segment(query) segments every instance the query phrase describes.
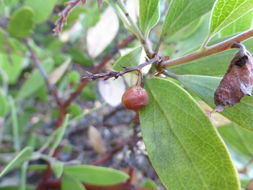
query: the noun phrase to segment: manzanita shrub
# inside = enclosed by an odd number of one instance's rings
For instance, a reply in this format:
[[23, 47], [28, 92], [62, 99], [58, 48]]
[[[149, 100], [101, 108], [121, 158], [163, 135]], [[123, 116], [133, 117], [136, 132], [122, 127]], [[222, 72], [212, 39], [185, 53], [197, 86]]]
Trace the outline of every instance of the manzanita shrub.
[[[252, 28], [253, 14], [253, 0], [83, 0], [1, 0], [0, 5], [0, 74], [1, 78], [0, 97], [0, 161], [2, 165], [0, 175], [0, 189], [35, 189], [40, 190], [49, 189], [78, 190], [89, 189], [124, 190], [137, 189], [141, 190], [166, 188], [170, 190], [229, 190], [252, 189], [252, 177], [251, 166], [253, 158], [253, 99], [251, 95], [253, 83], [253, 60], [250, 52], [253, 52]], [[68, 141], [75, 141], [71, 134], [74, 126], [81, 125], [84, 118], [91, 113], [99, 115], [98, 110], [106, 106], [120, 108], [121, 100], [125, 107], [135, 114], [134, 122], [128, 126], [141, 126], [141, 137], [134, 127], [134, 138], [118, 145], [114, 150], [106, 152], [101, 135], [95, 127], [89, 127], [88, 137], [93, 149], [98, 155], [96, 160], [84, 162], [77, 159], [90, 155], [89, 151], [75, 146]], [[147, 155], [159, 179], [156, 186], [151, 179], [145, 185], [133, 184], [133, 169], [126, 173], [119, 168], [114, 169], [104, 164], [125, 147], [133, 147], [143, 139]], [[83, 102], [91, 102], [88, 112], [82, 108]], [[71, 160], [74, 153], [79, 152], [75, 159]], [[96, 106], [101, 99], [105, 102]], [[78, 144], [85, 142], [77, 139]]]

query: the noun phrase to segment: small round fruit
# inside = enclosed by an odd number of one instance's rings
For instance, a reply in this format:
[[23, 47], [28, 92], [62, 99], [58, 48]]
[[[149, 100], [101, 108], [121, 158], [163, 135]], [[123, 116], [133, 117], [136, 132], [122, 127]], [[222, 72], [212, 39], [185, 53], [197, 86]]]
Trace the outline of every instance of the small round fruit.
[[132, 110], [136, 110], [140, 109], [144, 107], [148, 104], [148, 99], [149, 101], [148, 95], [145, 89], [139, 86], [132, 86], [123, 94], [122, 99], [122, 103], [126, 109]]

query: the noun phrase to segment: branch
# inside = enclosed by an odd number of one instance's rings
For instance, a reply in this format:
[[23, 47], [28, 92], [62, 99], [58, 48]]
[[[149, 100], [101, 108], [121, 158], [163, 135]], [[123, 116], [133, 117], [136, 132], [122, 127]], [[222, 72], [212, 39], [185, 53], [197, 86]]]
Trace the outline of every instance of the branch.
[[160, 57], [153, 57], [155, 58], [151, 59], [150, 60], [135, 67], [127, 68], [121, 71], [112, 71], [105, 73], [97, 74], [93, 74], [89, 72], [87, 72], [88, 74], [88, 76], [84, 77], [84, 81], [86, 79], [93, 80], [102, 79], [107, 80], [111, 78], [115, 78], [116, 79], [121, 76], [122, 76], [127, 73], [135, 71], [139, 71], [144, 67], [146, 66], [160, 61]]
[[195, 60], [212, 55], [226, 50], [231, 49], [233, 44], [237, 42], [238, 43], [246, 40], [252, 37], [253, 35], [253, 30], [249, 30], [245, 32], [233, 37], [229, 39], [212, 46], [206, 48], [202, 51], [192, 53], [178, 58], [165, 61], [159, 66], [164, 67], [179, 65], [182, 64]]
[[62, 31], [62, 29], [63, 25], [67, 23], [67, 18], [71, 11], [81, 2], [84, 4], [85, 2], [86, 4], [86, 0], [72, 0], [68, 2], [65, 3], [69, 6], [66, 6], [62, 12], [61, 11], [60, 17], [55, 23], [55, 28], [53, 30], [54, 33], [57, 34], [61, 33]]
[[[108, 61], [112, 59], [114, 55], [115, 55], [118, 53], [119, 49], [126, 47], [129, 44], [134, 40], [137, 38], [133, 35], [130, 35], [124, 40], [120, 43], [114, 48], [112, 50], [108, 55], [104, 56], [100, 62], [91, 72], [92, 73], [97, 73], [106, 65]], [[90, 81], [88, 78], [83, 78], [80, 82], [76, 90], [70, 94], [69, 98], [65, 101], [63, 105], [65, 108], [69, 106], [74, 99], [81, 93], [83, 89]]]
[[44, 69], [40, 60], [32, 49], [28, 42], [26, 41], [25, 40], [25, 44], [30, 54], [30, 56], [32, 60], [35, 64], [35, 65], [40, 73], [45, 82], [49, 92], [54, 98], [58, 106], [61, 107], [61, 101], [59, 97], [58, 98], [58, 93], [56, 87], [50, 83], [46, 72]]

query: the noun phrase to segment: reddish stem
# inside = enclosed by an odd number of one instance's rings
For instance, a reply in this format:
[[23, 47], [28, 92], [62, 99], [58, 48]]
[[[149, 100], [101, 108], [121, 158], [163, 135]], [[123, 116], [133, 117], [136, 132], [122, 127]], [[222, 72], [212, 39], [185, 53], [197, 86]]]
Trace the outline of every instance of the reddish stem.
[[84, 4], [85, 2], [86, 4], [86, 0], [72, 0], [68, 2], [65, 3], [69, 6], [66, 6], [62, 12], [61, 11], [60, 17], [55, 23], [55, 28], [53, 30], [55, 34], [60, 34], [58, 33], [62, 32], [62, 28], [65, 23], [67, 23], [67, 20], [68, 16], [73, 9], [81, 2]]
[[[121, 183], [121, 184], [106, 186], [100, 186], [87, 184], [83, 184], [84, 187], [88, 190], [134, 190], [149, 190], [149, 189], [141, 187], [135, 187], [134, 185], [125, 183]], [[59, 179], [55, 180], [49, 180], [45, 185], [45, 186], [48, 190], [49, 188], [60, 189], [61, 185], [61, 180], [57, 180]]]
[[253, 29], [237, 35], [229, 39], [214, 45], [206, 48], [202, 51], [195, 52], [178, 58], [172, 59], [165, 61], [161, 64], [162, 67], [166, 67], [171, 66], [183, 64], [189, 62], [218, 53], [229, 49], [232, 48], [233, 44], [236, 43], [244, 41], [252, 37], [253, 35]]

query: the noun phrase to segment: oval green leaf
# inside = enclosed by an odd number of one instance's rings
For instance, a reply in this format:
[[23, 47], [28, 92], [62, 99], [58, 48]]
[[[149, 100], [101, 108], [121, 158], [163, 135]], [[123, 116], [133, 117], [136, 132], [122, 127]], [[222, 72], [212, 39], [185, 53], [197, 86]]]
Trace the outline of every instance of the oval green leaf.
[[156, 25], [159, 20], [160, 16], [159, 4], [159, 0], [140, 0], [139, 2], [140, 20], [140, 27], [145, 36], [147, 36], [152, 28]]
[[133, 67], [139, 65], [141, 56], [142, 48], [143, 47], [138, 47], [134, 49], [125, 55], [121, 57], [117, 60], [113, 66], [113, 69], [117, 71], [123, 70], [125, 66], [126, 67]]
[[[214, 99], [214, 93], [220, 82], [221, 78], [219, 77], [202, 76], [196, 75], [182, 75], [178, 78], [184, 85], [184, 86], [192, 91], [201, 98], [208, 104], [213, 108], [215, 108]], [[241, 101], [241, 102], [232, 107], [226, 107], [224, 111], [220, 113], [240, 126], [246, 129], [253, 131], [253, 98], [251, 97], [244, 97]]]
[[32, 9], [28, 7], [22, 7], [14, 12], [11, 17], [8, 26], [8, 30], [9, 34], [13, 37], [20, 38], [26, 37], [32, 34], [34, 23], [34, 13]]
[[253, 9], [253, 0], [233, 0], [235, 1], [227, 0], [217, 0], [212, 11], [210, 27], [210, 31], [209, 36], [211, 37], [222, 29], [235, 21], [241, 17], [246, 14], [251, 10]]
[[189, 24], [197, 19], [200, 19], [201, 16], [205, 14], [211, 10], [215, 1], [216, 0], [205, 0], [203, 3], [203, 0], [172, 0], [172, 1], [169, 8], [163, 25], [161, 38], [163, 39], [167, 36], [170, 36], [183, 28]]
[[200, 59], [184, 64], [171, 67], [170, 70], [171, 71], [177, 74], [186, 74], [201, 75], [205, 75], [216, 76], [223, 75], [226, 71], [231, 60], [231, 58], [236, 50], [229, 50], [224, 52], [213, 55]]
[[146, 88], [149, 94], [150, 102], [148, 106], [141, 110], [140, 117], [142, 133], [149, 157], [153, 166], [163, 183], [168, 189], [175, 190], [187, 189], [188, 190], [240, 190], [236, 172], [229, 155], [222, 141], [208, 119], [194, 100], [186, 91], [176, 84], [168, 80], [156, 78], [154, 78], [146, 82]]
[[[205, 17], [200, 18], [202, 19], [197, 19], [189, 24], [181, 30], [177, 32], [173, 35], [168, 37], [168, 42], [172, 42], [183, 43], [184, 41], [189, 39], [194, 35], [200, 32], [203, 33], [203, 31], [202, 27], [205, 25], [207, 25], [205, 21], [207, 18]], [[193, 49], [195, 46], [195, 45], [198, 46], [198, 45], [191, 43], [191, 46], [194, 46], [194, 47], [190, 47]], [[205, 34], [204, 38], [206, 37], [206, 34]], [[204, 33], [205, 33], [207, 32], [205, 30]], [[176, 50], [180, 50], [179, 48]], [[189, 50], [189, 47], [188, 48]]]
[[[178, 74], [186, 74], [199, 75], [220, 76], [224, 75], [227, 69], [234, 54], [237, 50], [233, 49], [226, 51], [216, 54], [200, 59], [184, 64], [179, 65], [171, 67], [170, 68], [171, 71]], [[253, 39], [249, 39], [251, 40], [248, 40], [244, 43], [248, 50], [252, 52], [253, 52]], [[221, 42], [219, 40], [217, 43]], [[182, 46], [180, 47], [183, 47], [183, 43]]]
[[121, 171], [110, 168], [96, 166], [86, 165], [76, 165], [74, 166], [65, 166], [64, 169], [64, 174], [65, 174], [74, 178], [81, 181], [82, 182], [95, 185], [112, 185], [120, 183], [125, 181], [129, 176]]
[[[168, 40], [169, 41], [171, 40], [176, 43], [170, 46], [173, 50], [173, 54], [171, 54], [171, 58], [179, 57], [187, 54], [197, 50], [198, 49], [199, 49], [202, 44], [208, 33], [209, 24], [208, 22], [209, 18], [209, 14], [208, 14], [197, 20], [193, 22], [189, 25], [176, 33], [176, 34], [171, 36]], [[195, 26], [195, 28], [189, 28], [190, 25], [191, 27]]]
[[36, 23], [41, 22], [47, 19], [50, 15], [53, 10], [54, 7], [57, 1], [57, 0], [26, 0], [25, 4], [33, 9], [34, 13], [34, 19]]
[[143, 187], [148, 189], [151, 190], [157, 190], [159, 188], [157, 184], [155, 183], [156, 182], [151, 179], [146, 179], [142, 184]]

